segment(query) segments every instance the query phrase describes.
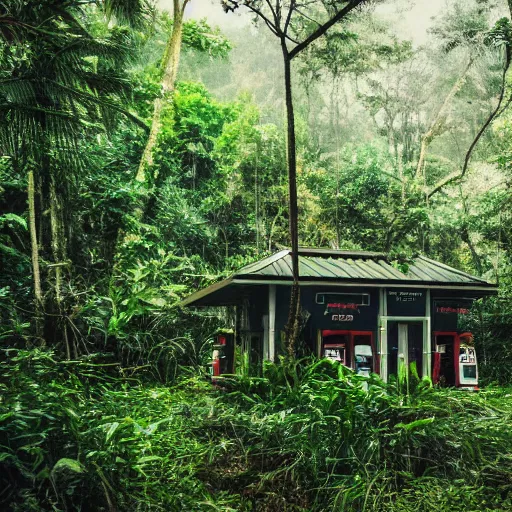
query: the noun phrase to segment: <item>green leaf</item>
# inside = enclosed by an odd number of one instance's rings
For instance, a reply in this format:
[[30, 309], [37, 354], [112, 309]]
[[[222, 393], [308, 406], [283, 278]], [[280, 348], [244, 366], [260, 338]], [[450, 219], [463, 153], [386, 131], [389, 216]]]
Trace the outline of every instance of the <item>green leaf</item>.
[[110, 425], [106, 435], [106, 441], [108, 442], [111, 438], [119, 426], [119, 422], [114, 422], [110, 424]]
[[152, 305], [159, 307], [164, 307], [167, 303], [165, 299], [156, 297], [148, 298], [142, 298], [141, 296], [141, 300]]
[[0, 462], [3, 462], [9, 459], [14, 459], [14, 457], [11, 453], [5, 452], [1, 452], [0, 455]]
[[0, 216], [0, 225], [2, 225], [6, 223], [11, 225], [15, 224], [22, 227], [25, 230], [27, 230], [27, 225], [26, 220], [19, 216], [15, 214], [11, 213], [7, 213], [5, 214]]
[[161, 460], [162, 460], [162, 457], [154, 455], [155, 456], [148, 456], [142, 457], [137, 460], [137, 464], [143, 464], [154, 461]]
[[53, 476], [58, 472], [65, 471], [69, 471], [75, 473], [84, 473], [85, 469], [82, 464], [78, 460], [66, 458], [62, 458], [57, 461], [52, 470], [51, 474]]
[[419, 428], [423, 427], [432, 423], [436, 419], [433, 417], [429, 418], [416, 420], [412, 422], [406, 424], [402, 423], [395, 425], [395, 428], [401, 428], [407, 431], [410, 431]]

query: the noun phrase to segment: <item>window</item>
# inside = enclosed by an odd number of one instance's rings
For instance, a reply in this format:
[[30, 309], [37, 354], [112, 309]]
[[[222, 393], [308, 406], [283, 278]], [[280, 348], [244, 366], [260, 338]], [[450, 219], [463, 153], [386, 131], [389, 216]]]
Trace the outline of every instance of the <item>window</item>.
[[323, 292], [316, 294], [315, 301], [318, 304], [340, 303], [345, 304], [355, 304], [359, 306], [370, 306], [370, 295], [367, 293], [337, 293]]
[[463, 377], [466, 379], [476, 379], [477, 375], [476, 374], [476, 365], [464, 365], [463, 368]]

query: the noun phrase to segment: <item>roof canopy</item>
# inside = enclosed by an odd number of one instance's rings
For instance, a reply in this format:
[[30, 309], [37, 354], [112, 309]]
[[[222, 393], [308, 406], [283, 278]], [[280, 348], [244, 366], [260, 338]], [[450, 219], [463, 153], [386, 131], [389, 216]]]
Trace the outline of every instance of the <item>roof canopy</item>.
[[[402, 287], [476, 290], [485, 295], [496, 292], [496, 285], [423, 256], [419, 256], [409, 265], [406, 273], [399, 270], [391, 264], [388, 255], [375, 252], [300, 248], [299, 253], [299, 270], [301, 286], [313, 285], [385, 287]], [[248, 286], [275, 284], [292, 284], [292, 263], [290, 250], [283, 250], [240, 269], [228, 278], [193, 294], [182, 301], [182, 305], [209, 306], [218, 306], [236, 304], [239, 300], [243, 291]]]

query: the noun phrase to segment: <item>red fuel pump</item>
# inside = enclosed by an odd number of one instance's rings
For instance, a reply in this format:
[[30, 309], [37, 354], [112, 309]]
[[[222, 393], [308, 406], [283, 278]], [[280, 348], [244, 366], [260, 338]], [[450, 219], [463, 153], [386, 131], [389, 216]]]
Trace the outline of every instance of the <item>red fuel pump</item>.
[[439, 383], [443, 385], [457, 387], [463, 389], [474, 390], [478, 390], [478, 370], [476, 354], [473, 341], [473, 337], [471, 333], [443, 332], [434, 332], [435, 344], [435, 351], [433, 355], [433, 379], [434, 383]]
[[335, 360], [363, 375], [369, 375], [371, 371], [378, 373], [378, 362], [375, 357], [375, 349], [373, 339], [373, 333], [369, 331], [329, 330], [323, 330], [321, 333], [321, 339], [320, 356]]
[[212, 380], [224, 374], [230, 374], [234, 372], [234, 336], [232, 332], [221, 332], [215, 336], [212, 354], [211, 370]]

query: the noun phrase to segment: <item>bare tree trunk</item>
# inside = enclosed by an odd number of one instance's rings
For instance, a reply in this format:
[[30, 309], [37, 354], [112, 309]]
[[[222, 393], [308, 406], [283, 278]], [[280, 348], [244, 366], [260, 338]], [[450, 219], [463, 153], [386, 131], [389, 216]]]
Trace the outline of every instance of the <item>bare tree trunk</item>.
[[403, 146], [397, 147], [397, 161], [399, 174], [399, 178], [401, 183], [401, 197], [402, 205], [405, 206], [406, 192], [406, 183], [404, 171], [403, 160]]
[[62, 254], [62, 234], [63, 236], [61, 218], [61, 207], [56, 188], [56, 181], [53, 172], [50, 178], [50, 217], [51, 239], [51, 246], [54, 263], [52, 266], [55, 276], [55, 297], [58, 304], [60, 304], [62, 297], [61, 291], [62, 289], [62, 267], [61, 265], [63, 261]]
[[467, 224], [465, 223], [460, 232], [462, 241], [466, 243], [470, 251], [473, 261], [476, 270], [478, 275], [482, 275], [482, 266], [480, 257], [477, 252], [472, 241]]
[[68, 264], [67, 259], [66, 242], [63, 218], [63, 210], [61, 198], [57, 190], [57, 185], [56, 178], [52, 170], [50, 178], [50, 209], [51, 243], [54, 264], [49, 266], [54, 270], [55, 280], [54, 288], [55, 294], [55, 300], [59, 317], [58, 318], [58, 330], [62, 335], [65, 344], [67, 360], [71, 360], [71, 348], [67, 330], [66, 317], [62, 294], [63, 284], [63, 270]]
[[473, 63], [473, 59], [471, 56], [462, 74], [451, 89], [437, 113], [428, 131], [423, 136], [421, 142], [421, 146], [419, 158], [415, 174], [416, 177], [420, 177], [424, 173], [424, 169], [427, 150], [434, 138], [440, 134], [446, 121], [447, 110], [455, 95], [460, 91], [466, 80], [470, 69]]
[[28, 196], [29, 216], [29, 224], [31, 244], [31, 252], [34, 288], [35, 321], [36, 335], [43, 346], [45, 343], [43, 336], [43, 300], [41, 284], [39, 261], [39, 254], [36, 224], [35, 199], [35, 188], [33, 171], [28, 171], [28, 188], [27, 192]]
[[174, 0], [173, 27], [164, 55], [162, 62], [162, 66], [164, 71], [162, 82], [162, 96], [155, 99], [151, 129], [146, 146], [141, 159], [136, 177], [137, 182], [145, 183], [147, 178], [146, 173], [147, 169], [153, 165], [153, 156], [161, 126], [161, 113], [166, 100], [168, 100], [174, 91], [180, 59], [183, 28], [183, 18], [185, 8], [189, 0], [184, 0], [180, 6], [180, 0]]
[[284, 65], [287, 124], [287, 149], [288, 171], [289, 199], [289, 227], [291, 246], [292, 270], [293, 283], [291, 293], [289, 316], [286, 328], [287, 340], [287, 348], [288, 354], [292, 359], [295, 355], [295, 347], [298, 336], [298, 330], [299, 324], [298, 319], [300, 308], [299, 275], [298, 240], [298, 209], [296, 175], [296, 146], [295, 127], [293, 103], [291, 73], [291, 60], [286, 45], [286, 41], [282, 37], [281, 42]]
[[256, 252], [259, 256], [260, 234], [260, 229], [259, 223], [260, 219], [259, 210], [260, 207], [259, 202], [259, 192], [258, 175], [259, 153], [259, 146], [257, 143], [256, 148], [256, 153], [254, 173], [254, 185], [255, 207], [255, 219], [256, 241]]
[[268, 237], [268, 251], [270, 252], [272, 249], [272, 240], [274, 232], [274, 229], [279, 217], [283, 212], [283, 208], [278, 208], [277, 214], [275, 216], [270, 226]]

